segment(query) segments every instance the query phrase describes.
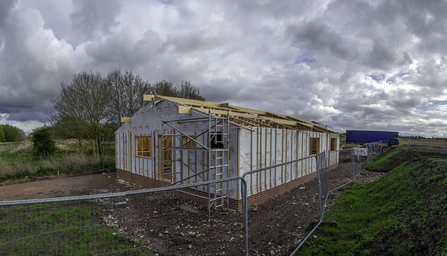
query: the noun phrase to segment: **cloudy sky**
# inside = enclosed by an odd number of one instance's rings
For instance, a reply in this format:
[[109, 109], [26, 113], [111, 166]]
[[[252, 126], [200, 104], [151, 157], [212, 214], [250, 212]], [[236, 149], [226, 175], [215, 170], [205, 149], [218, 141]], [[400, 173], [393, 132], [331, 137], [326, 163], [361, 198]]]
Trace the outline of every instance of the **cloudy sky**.
[[0, 0], [0, 124], [9, 123], [28, 132], [46, 122], [52, 106], [50, 99], [58, 94], [61, 82], [70, 80], [74, 73], [85, 70], [99, 71], [104, 75], [114, 69], [133, 71], [152, 83], [165, 79], [175, 84], [187, 79], [200, 89], [201, 94], [209, 101], [222, 102], [319, 121], [341, 132], [351, 129], [367, 129], [397, 131], [405, 135], [447, 137], [447, 115], [447, 1], [397, 0], [357, 1], [341, 0], [240, 1], [236, 0], [217, 1], [205, 0], [200, 1], [92, 0]]

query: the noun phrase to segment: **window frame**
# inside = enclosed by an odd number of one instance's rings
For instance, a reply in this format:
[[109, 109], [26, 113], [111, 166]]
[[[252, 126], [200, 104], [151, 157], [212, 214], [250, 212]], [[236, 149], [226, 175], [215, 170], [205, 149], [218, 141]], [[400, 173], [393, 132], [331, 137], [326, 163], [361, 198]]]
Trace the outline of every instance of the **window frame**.
[[[138, 135], [140, 136], [135, 136], [135, 156], [137, 157], [153, 159], [153, 143], [152, 136], [150, 135]], [[148, 139], [149, 141], [149, 148], [146, 152], [145, 150], [144, 147], [145, 145], [143, 143], [143, 149], [139, 151], [139, 143], [141, 138], [143, 139], [141, 140]], [[145, 153], [148, 152], [149, 154], [149, 156], [145, 155], [140, 155], [140, 153], [142, 150], [144, 154]]]
[[[309, 144], [309, 156], [315, 155], [319, 153], [320, 153], [320, 146], [321, 138], [319, 137], [310, 137]], [[312, 153], [312, 152], [314, 149], [313, 145], [315, 145], [316, 145], [316, 153]], [[317, 143], [315, 144], [315, 140]]]
[[331, 137], [330, 140], [330, 149], [331, 151], [335, 151], [338, 150], [338, 146], [337, 143], [338, 139], [335, 137]]

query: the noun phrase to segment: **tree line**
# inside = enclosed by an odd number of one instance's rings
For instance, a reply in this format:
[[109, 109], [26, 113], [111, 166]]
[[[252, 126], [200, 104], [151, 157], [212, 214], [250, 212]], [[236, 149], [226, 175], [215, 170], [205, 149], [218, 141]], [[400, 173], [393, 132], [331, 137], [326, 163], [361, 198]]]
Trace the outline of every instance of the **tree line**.
[[99, 72], [83, 71], [75, 74], [70, 81], [61, 83], [60, 94], [52, 99], [53, 107], [53, 111], [50, 116], [50, 121], [53, 133], [56, 138], [67, 139], [75, 139], [80, 146], [87, 141], [96, 152], [101, 152], [101, 137], [108, 133], [113, 137], [114, 132], [120, 127], [120, 117], [131, 117], [144, 105], [143, 96], [145, 94], [176, 97], [200, 100], [205, 100], [200, 94], [200, 90], [188, 81], [183, 81], [178, 85], [173, 85], [170, 81], [163, 80], [153, 84], [143, 80], [140, 76], [128, 71], [122, 72], [119, 70], [114, 70], [106, 76], [102, 76]]
[[22, 141], [26, 139], [26, 136], [23, 130], [14, 126], [8, 125], [10, 124], [6, 124], [4, 125], [0, 125], [0, 142], [17, 142]]

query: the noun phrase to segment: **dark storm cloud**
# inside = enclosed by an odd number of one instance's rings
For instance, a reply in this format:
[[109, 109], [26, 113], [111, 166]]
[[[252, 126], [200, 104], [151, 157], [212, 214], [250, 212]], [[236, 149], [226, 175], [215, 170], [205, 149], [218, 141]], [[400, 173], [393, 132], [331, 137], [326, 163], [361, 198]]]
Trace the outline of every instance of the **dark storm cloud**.
[[48, 121], [48, 115], [51, 109], [47, 108], [38, 108], [31, 106], [7, 106], [3, 105], [1, 106], [0, 107], [0, 113], [8, 113], [7, 120], [14, 121], [25, 122], [34, 120], [39, 122], [44, 123]]
[[319, 23], [315, 21], [312, 21], [307, 23], [301, 24], [292, 25], [286, 30], [286, 34], [293, 36], [293, 42], [299, 46], [304, 47], [307, 49], [316, 51], [335, 56], [342, 59], [347, 59], [350, 54], [349, 49], [345, 46], [343, 38], [340, 34], [332, 30], [330, 27], [323, 23]]
[[40, 111], [37, 111], [33, 112], [28, 110], [24, 112], [14, 113], [10, 113], [8, 117], [8, 120], [23, 122], [34, 120], [39, 122], [44, 123], [48, 122], [48, 116]]
[[[50, 99], [58, 93], [60, 82], [69, 80], [79, 70], [93, 70], [105, 74], [114, 69], [134, 71], [152, 83], [165, 79], [177, 84], [186, 79], [198, 87], [208, 101], [223, 102], [320, 121], [340, 131], [347, 129], [388, 129], [411, 133], [447, 135], [442, 129], [429, 127], [440, 127], [447, 115], [447, 75], [447, 32], [447, 1], [398, 0], [394, 1], [344, 0], [284, 1], [194, 1], [96, 1], [76, 0], [65, 5], [63, 11], [52, 16], [50, 10], [58, 9], [50, 2], [36, 4], [21, 0], [18, 5], [9, 0], [0, 3], [0, 114], [8, 113], [8, 120], [25, 121], [29, 118], [43, 122], [51, 106]], [[62, 19], [59, 26], [56, 19]]]
[[63, 41], [57, 40], [51, 30], [43, 29], [44, 22], [38, 10], [17, 8], [13, 3], [0, 9], [4, 12], [9, 7], [9, 13], [6, 17], [2, 16], [0, 28], [2, 40], [2, 45], [0, 53], [0, 113], [8, 113], [6, 120], [23, 122], [28, 120], [35, 120], [46, 123], [48, 111], [44, 110], [51, 107], [50, 99], [58, 92], [59, 85], [63, 79], [67, 78], [67, 74], [72, 74], [70, 60], [68, 56], [72, 51], [71, 47]]
[[17, 0], [2, 0], [4, 1], [0, 1], [0, 25], [4, 25], [4, 23], [9, 16], [11, 11], [17, 2]]

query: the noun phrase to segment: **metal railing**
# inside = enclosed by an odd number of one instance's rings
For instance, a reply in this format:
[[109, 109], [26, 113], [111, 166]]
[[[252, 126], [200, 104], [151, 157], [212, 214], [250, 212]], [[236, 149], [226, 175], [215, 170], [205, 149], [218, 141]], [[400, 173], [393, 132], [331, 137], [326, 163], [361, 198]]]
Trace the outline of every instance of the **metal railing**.
[[[3, 255], [149, 255], [154, 251], [163, 255], [215, 255], [220, 253], [252, 255], [270, 253], [271, 248], [277, 248], [282, 252], [296, 252], [320, 225], [324, 223], [324, 215], [330, 193], [354, 182], [366, 163], [372, 160], [376, 154], [369, 147], [365, 155], [360, 155], [355, 149], [324, 152], [319, 154], [246, 172], [242, 177], [235, 177], [203, 182], [165, 187], [106, 194], [0, 202], [0, 250]], [[284, 175], [281, 185], [316, 172], [318, 182], [302, 184], [290, 192], [290, 201], [264, 216], [260, 208], [257, 222], [249, 222], [247, 202], [253, 179], [266, 178], [267, 173], [271, 174], [273, 170]], [[191, 192], [196, 187], [203, 186], [218, 182], [236, 182], [240, 180], [241, 186], [242, 214], [233, 212], [212, 211], [210, 215], [207, 209], [200, 209], [197, 204], [180, 196], [182, 192]], [[301, 214], [294, 196], [296, 191], [301, 191], [306, 201], [305, 206], [310, 213], [315, 210], [319, 217], [318, 223], [306, 237], [295, 230], [302, 228], [294, 223]], [[332, 180], [331, 174], [335, 169], [334, 162], [345, 167], [343, 179]], [[265, 187], [256, 191], [258, 193], [275, 187]], [[241, 229], [229, 228], [240, 223]], [[204, 244], [200, 237], [206, 237], [206, 244]], [[275, 226], [271, 225], [273, 219], [277, 219]], [[255, 232], [261, 234], [254, 237]]]
[[[208, 185], [215, 181], [207, 181], [198, 183], [106, 194], [55, 198], [11, 201], [0, 202], [0, 251], [2, 255], [140, 255], [152, 255], [152, 251], [159, 252], [164, 255], [180, 255], [184, 254], [201, 255], [213, 255], [217, 252], [228, 250], [241, 252], [245, 251], [247, 256], [248, 240], [247, 220], [246, 207], [241, 214], [234, 214], [222, 215], [216, 211], [211, 214], [212, 220], [208, 221], [208, 211], [198, 211], [194, 203], [177, 196], [179, 190]], [[245, 181], [239, 177], [219, 179], [219, 183], [240, 180], [242, 193], [242, 204], [246, 206], [246, 188]], [[242, 223], [242, 229], [237, 233], [228, 234], [229, 224]], [[208, 244], [197, 246], [198, 237], [207, 237]], [[162, 198], [163, 191], [170, 196]]]

